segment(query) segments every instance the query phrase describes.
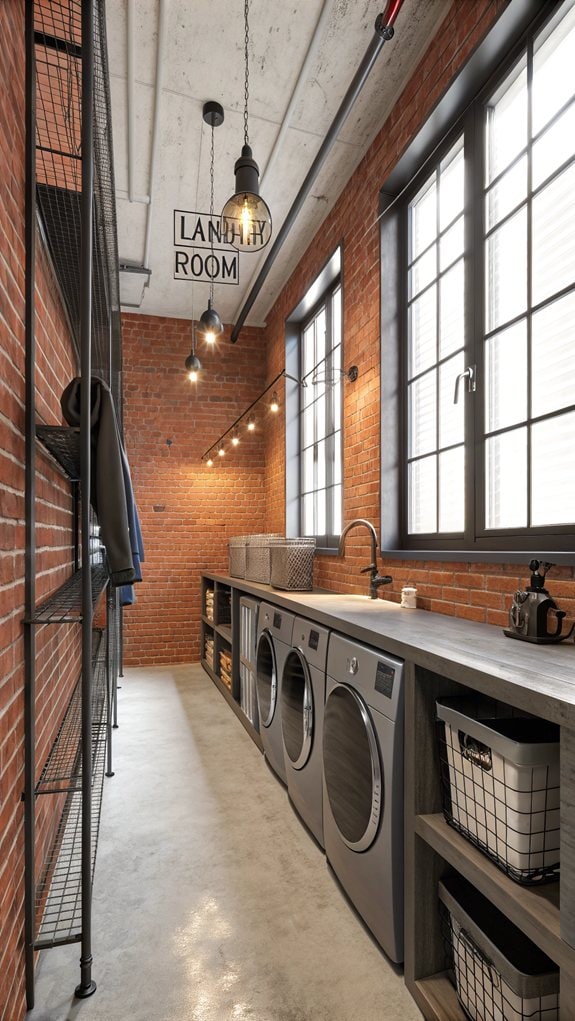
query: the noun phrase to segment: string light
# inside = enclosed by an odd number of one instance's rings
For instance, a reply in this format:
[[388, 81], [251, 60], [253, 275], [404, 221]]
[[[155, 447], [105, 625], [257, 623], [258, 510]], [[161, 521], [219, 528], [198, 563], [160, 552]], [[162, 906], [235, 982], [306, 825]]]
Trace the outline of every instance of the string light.
[[213, 459], [211, 455], [211, 453], [208, 457], [206, 462], [207, 466], [211, 468], [213, 465]]
[[218, 456], [222, 458], [225, 454], [225, 448], [223, 442], [219, 445], [218, 452]]
[[239, 445], [240, 440], [237, 428], [233, 432], [231, 440], [233, 446], [236, 447]]
[[255, 429], [255, 420], [253, 416], [249, 416], [247, 420], [247, 427], [248, 431], [253, 432]]
[[276, 413], [279, 411], [279, 400], [278, 396], [277, 391], [273, 391], [272, 398], [271, 402], [270, 407], [271, 412]]

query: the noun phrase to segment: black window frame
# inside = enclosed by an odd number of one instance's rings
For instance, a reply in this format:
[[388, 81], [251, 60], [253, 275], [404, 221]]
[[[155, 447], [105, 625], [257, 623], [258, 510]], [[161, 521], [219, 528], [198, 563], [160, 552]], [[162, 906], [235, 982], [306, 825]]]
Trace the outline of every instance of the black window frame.
[[[461, 134], [465, 133], [466, 161], [466, 203], [474, 203], [476, 215], [466, 215], [466, 273], [473, 276], [473, 287], [466, 287], [466, 332], [478, 355], [472, 358], [467, 350], [464, 364], [477, 363], [479, 379], [483, 379], [483, 260], [476, 255], [483, 250], [483, 184], [484, 104], [522, 56], [529, 41], [560, 8], [560, 0], [542, 11], [540, 5], [527, 2], [510, 6], [454, 82], [383, 188], [380, 196], [381, 312], [381, 450], [382, 472], [381, 505], [381, 545], [384, 556], [394, 558], [463, 561], [522, 562], [539, 553], [556, 563], [572, 563], [575, 546], [575, 531], [570, 525], [527, 529], [481, 531], [476, 525], [486, 497], [482, 478], [478, 486], [468, 457], [466, 461], [465, 493], [467, 513], [465, 536], [421, 536], [407, 534], [407, 390], [406, 386], [407, 324], [408, 204]], [[470, 400], [465, 401], [466, 448], [477, 449], [475, 427], [482, 436], [484, 409], [480, 392], [477, 415]]]

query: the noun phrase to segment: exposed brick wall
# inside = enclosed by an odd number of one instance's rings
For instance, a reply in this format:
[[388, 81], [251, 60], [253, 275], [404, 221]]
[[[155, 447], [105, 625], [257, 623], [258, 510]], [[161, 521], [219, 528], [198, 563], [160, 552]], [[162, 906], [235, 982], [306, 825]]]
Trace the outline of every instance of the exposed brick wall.
[[243, 430], [241, 444], [222, 459], [216, 458], [212, 469], [200, 461], [203, 452], [221, 435], [260, 393], [264, 386], [265, 360], [261, 330], [246, 330], [237, 346], [229, 344], [229, 331], [213, 351], [200, 344], [196, 350], [204, 368], [201, 381], [190, 384], [183, 364], [192, 347], [189, 321], [125, 313], [122, 320], [124, 355], [124, 409], [125, 439], [143, 531], [146, 555], [142, 583], [136, 586], [137, 604], [124, 610], [125, 662], [133, 664], [184, 662], [199, 659], [200, 573], [206, 570], [228, 570], [227, 540], [230, 536], [263, 530], [265, 507], [263, 431], [268, 421], [263, 405], [255, 409], [259, 429], [251, 438]]
[[[285, 351], [285, 321], [339, 242], [343, 242], [344, 365], [358, 364], [360, 374], [356, 384], [344, 385], [344, 522], [360, 516], [380, 524], [380, 377], [379, 233], [376, 224], [379, 190], [399, 158], [461, 66], [505, 6], [507, 0], [456, 0], [390, 115], [310, 245], [269, 314], [266, 335], [269, 379], [283, 367]], [[419, 607], [500, 626], [506, 623], [513, 590], [528, 580], [527, 568], [505, 565], [394, 561], [385, 565], [394, 578], [393, 585], [380, 591], [382, 597], [399, 602], [401, 586], [409, 581], [417, 585]], [[368, 554], [367, 536], [360, 531], [349, 534], [345, 558], [316, 557], [315, 584], [334, 591], [365, 592], [366, 578], [358, 573]], [[282, 532], [285, 526], [285, 444], [283, 432], [276, 429], [269, 437], [266, 455], [266, 530]], [[571, 619], [575, 618], [575, 570], [567, 567], [554, 569], [550, 579], [551, 590]]]
[[[17, 1021], [24, 1016], [24, 814], [21, 800], [24, 784], [24, 667], [23, 644], [25, 523], [24, 519], [25, 455], [24, 444], [25, 360], [24, 315], [25, 311], [24, 194], [25, 99], [24, 0], [0, 4], [0, 128], [0, 1021]], [[40, 421], [61, 423], [58, 397], [68, 379], [75, 373], [73, 353], [54, 281], [40, 250], [37, 269], [37, 408]], [[37, 630], [37, 768], [39, 774], [79, 671], [79, 629], [56, 626]], [[37, 456], [37, 598], [43, 598], [59, 584], [71, 570], [70, 552], [72, 509], [69, 486], [42, 455]], [[54, 797], [43, 797], [37, 802], [37, 870], [41, 869], [43, 850], [55, 827], [58, 806]]]

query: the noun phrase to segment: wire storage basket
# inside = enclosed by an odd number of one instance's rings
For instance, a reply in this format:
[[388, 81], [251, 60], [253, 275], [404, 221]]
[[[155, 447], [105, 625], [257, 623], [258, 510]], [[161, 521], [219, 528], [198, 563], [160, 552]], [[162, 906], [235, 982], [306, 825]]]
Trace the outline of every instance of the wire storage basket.
[[229, 573], [231, 577], [244, 579], [246, 576], [246, 552], [248, 537], [246, 536], [230, 537], [228, 544], [229, 552]]
[[315, 538], [301, 537], [297, 538], [281, 538], [273, 541], [271, 547], [271, 585], [276, 588], [291, 591], [310, 591], [313, 586], [313, 563], [315, 552]]
[[247, 537], [246, 552], [246, 569], [245, 576], [246, 580], [266, 584], [270, 584], [271, 564], [271, 556], [270, 552], [272, 541], [283, 538], [275, 533], [251, 535]]
[[467, 1016], [475, 1021], [556, 1021], [559, 1017], [559, 969], [542, 951], [466, 880], [457, 873], [445, 877], [438, 883], [442, 917], [442, 927], [449, 969], [460, 1002]]
[[560, 833], [559, 726], [516, 711], [493, 699], [480, 696], [468, 698], [442, 698], [436, 702], [444, 815], [449, 823], [485, 853], [515, 882], [531, 884], [558, 878]]

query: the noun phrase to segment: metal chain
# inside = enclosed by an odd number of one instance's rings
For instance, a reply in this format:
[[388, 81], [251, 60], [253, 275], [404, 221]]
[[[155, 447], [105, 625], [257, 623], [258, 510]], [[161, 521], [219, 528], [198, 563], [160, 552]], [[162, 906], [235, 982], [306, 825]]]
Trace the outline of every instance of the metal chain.
[[[212, 116], [211, 131], [211, 145], [210, 168], [210, 221], [211, 251], [212, 260], [211, 263], [213, 273], [214, 244], [213, 233], [214, 194], [214, 120]], [[210, 281], [210, 300], [213, 306], [214, 292], [214, 283], [212, 274]]]
[[245, 0], [244, 7], [245, 35], [245, 44], [244, 48], [245, 64], [244, 117], [244, 144], [249, 146], [248, 127], [248, 110], [249, 88], [249, 23], [248, 19], [249, 9], [249, 0]]

